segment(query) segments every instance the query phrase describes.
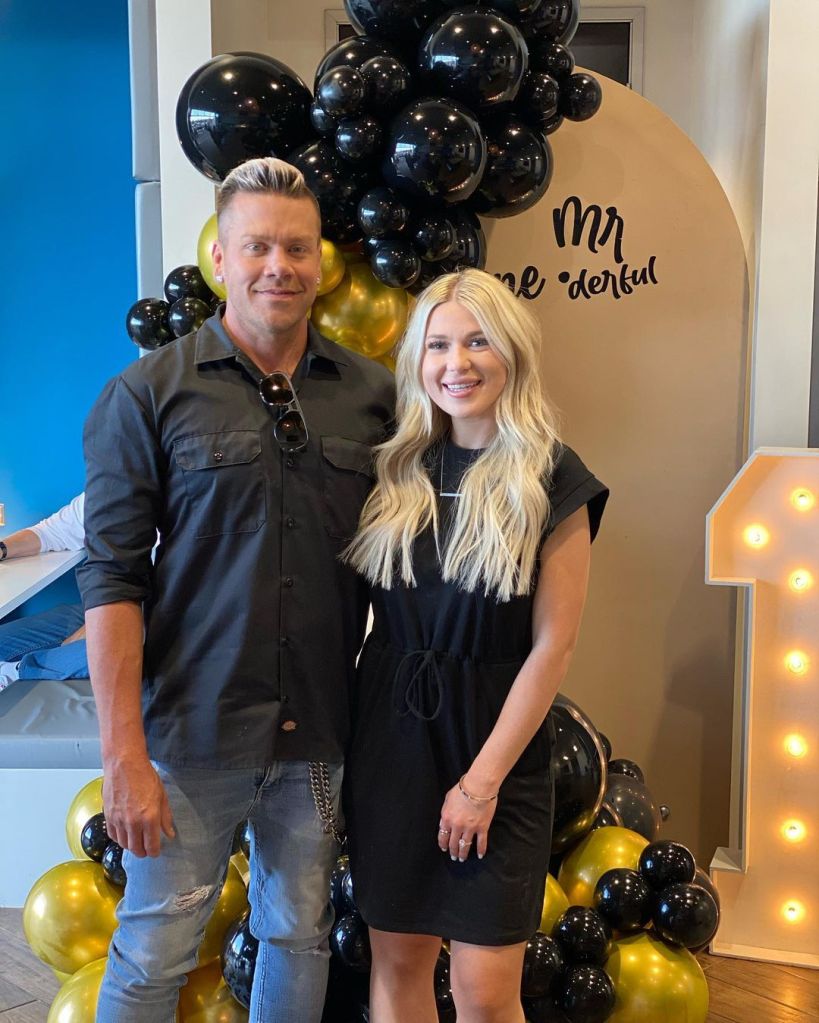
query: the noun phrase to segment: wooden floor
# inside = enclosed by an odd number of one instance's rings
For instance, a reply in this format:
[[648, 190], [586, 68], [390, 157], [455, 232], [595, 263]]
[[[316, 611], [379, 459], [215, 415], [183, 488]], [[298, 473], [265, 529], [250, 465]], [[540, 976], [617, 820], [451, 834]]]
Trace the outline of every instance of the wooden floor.
[[[775, 965], [715, 957], [703, 953], [699, 958], [708, 978], [711, 1005], [707, 1023], [819, 1023], [819, 972]], [[60, 986], [49, 968], [38, 960], [29, 949], [22, 934], [20, 909], [0, 909], [0, 1023], [46, 1023], [48, 1007]]]

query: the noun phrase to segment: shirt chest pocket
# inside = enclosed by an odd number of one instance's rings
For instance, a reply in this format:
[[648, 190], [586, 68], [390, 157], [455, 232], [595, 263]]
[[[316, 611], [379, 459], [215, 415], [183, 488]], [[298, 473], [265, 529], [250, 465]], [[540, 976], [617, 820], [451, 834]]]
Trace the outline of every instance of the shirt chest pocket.
[[189, 501], [187, 528], [198, 538], [212, 537], [227, 534], [257, 531], [266, 519], [266, 502], [259, 433], [254, 431], [228, 431], [182, 438], [174, 444], [174, 454], [177, 465], [182, 472]]
[[368, 444], [338, 436], [323, 436], [321, 440], [324, 508], [326, 529], [330, 536], [347, 541], [351, 539], [357, 527], [361, 510], [374, 482], [372, 460], [372, 450]]

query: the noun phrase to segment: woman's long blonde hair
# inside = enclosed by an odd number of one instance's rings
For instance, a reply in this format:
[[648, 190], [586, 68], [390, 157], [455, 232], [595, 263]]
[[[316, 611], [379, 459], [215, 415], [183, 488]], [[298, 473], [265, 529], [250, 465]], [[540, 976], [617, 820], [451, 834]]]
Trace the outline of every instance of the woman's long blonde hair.
[[[397, 577], [405, 584], [414, 585], [413, 544], [419, 533], [432, 524], [444, 579], [469, 592], [481, 588], [503, 601], [529, 591], [550, 507], [544, 483], [551, 475], [558, 438], [555, 413], [542, 391], [538, 371], [540, 330], [536, 320], [502, 282], [482, 271], [471, 269], [437, 278], [419, 297], [398, 350], [396, 370], [397, 394], [397, 428], [393, 437], [376, 449], [376, 484], [363, 509], [358, 530], [344, 557], [373, 583], [390, 589]], [[459, 488], [460, 495], [445, 536], [441, 539], [436, 493], [428, 472], [430, 451], [437, 452], [450, 430], [450, 418], [427, 396], [421, 373], [428, 320], [434, 308], [447, 301], [456, 301], [473, 314], [490, 345], [507, 369], [508, 378], [496, 406], [497, 434], [467, 470]]]

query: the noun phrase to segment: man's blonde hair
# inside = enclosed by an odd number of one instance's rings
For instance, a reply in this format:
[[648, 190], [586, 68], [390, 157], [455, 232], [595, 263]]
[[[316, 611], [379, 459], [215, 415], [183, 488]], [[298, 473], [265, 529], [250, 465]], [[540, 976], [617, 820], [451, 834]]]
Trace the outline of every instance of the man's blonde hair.
[[263, 157], [249, 160], [241, 164], [229, 173], [217, 190], [216, 201], [217, 221], [221, 222], [222, 217], [236, 194], [243, 193], [274, 194], [294, 199], [307, 199], [313, 203], [321, 224], [321, 211], [316, 197], [306, 184], [303, 174], [299, 169], [283, 160], [273, 157]]

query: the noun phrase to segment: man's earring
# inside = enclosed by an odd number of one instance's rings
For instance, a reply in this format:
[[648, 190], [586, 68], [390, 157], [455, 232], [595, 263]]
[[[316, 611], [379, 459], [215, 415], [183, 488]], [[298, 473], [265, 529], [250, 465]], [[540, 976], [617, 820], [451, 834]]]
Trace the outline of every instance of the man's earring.
[[214, 279], [215, 279], [216, 282], [221, 283], [225, 280], [224, 279], [223, 275], [215, 275]]
[[321, 283], [321, 277], [319, 274], [316, 279], [316, 283], [317, 285]]

